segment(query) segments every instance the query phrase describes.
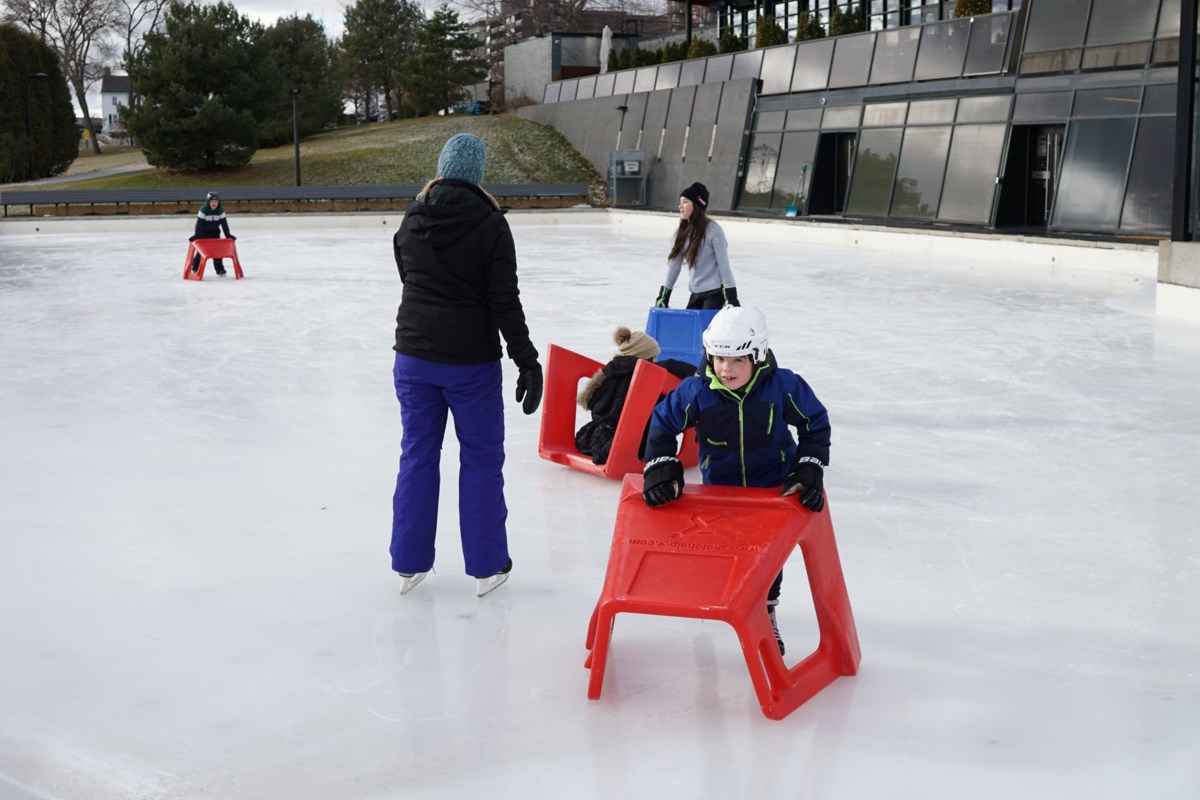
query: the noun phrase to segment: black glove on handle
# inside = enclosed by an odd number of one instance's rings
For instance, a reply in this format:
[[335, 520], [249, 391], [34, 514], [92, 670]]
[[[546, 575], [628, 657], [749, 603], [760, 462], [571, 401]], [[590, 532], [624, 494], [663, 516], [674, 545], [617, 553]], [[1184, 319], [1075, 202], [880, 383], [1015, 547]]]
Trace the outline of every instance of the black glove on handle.
[[810, 456], [800, 457], [782, 483], [781, 494], [785, 496], [795, 494], [799, 494], [800, 503], [813, 512], [819, 512], [824, 508], [823, 487], [823, 466], [819, 460]]
[[539, 408], [543, 393], [543, 376], [541, 364], [535, 360], [529, 365], [520, 369], [516, 387], [516, 401], [521, 402], [524, 414], [531, 415]]
[[681, 496], [684, 484], [684, 471], [680, 460], [674, 456], [662, 456], [649, 461], [644, 468], [644, 499], [648, 506], [653, 508], [677, 499]]
[[669, 308], [669, 301], [672, 291], [672, 289], [662, 286], [656, 299], [654, 308]]

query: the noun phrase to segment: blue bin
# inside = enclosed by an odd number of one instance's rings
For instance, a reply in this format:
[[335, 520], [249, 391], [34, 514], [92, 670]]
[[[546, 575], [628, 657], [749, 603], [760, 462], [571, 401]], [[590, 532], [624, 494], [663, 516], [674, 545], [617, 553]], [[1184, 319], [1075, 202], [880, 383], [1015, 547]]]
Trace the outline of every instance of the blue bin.
[[659, 343], [660, 351], [659, 359], [669, 358], [687, 362], [699, 366], [704, 359], [702, 335], [718, 310], [697, 310], [658, 308], [651, 308], [647, 320], [645, 332]]

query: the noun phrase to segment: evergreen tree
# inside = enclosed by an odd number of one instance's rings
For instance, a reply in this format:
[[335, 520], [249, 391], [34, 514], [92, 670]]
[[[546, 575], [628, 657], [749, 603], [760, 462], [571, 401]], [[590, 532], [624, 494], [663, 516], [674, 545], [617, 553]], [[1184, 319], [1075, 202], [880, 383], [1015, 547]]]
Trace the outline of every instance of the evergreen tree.
[[954, 14], [954, 18], [962, 18], [983, 15], [992, 13], [992, 7], [991, 0], [958, 0], [955, 7]]
[[[69, 86], [54, 50], [34, 36], [8, 24], [0, 24], [0, 183], [21, 181], [61, 174], [78, 156], [79, 133], [76, 127]], [[31, 78], [29, 84], [29, 107], [32, 138], [27, 134], [25, 115], [25, 69], [32, 75], [43, 74], [45, 78]], [[29, 175], [31, 156], [33, 175]]]
[[788, 43], [787, 32], [778, 24], [772, 15], [757, 17], [755, 49]]
[[301, 136], [313, 133], [338, 120], [342, 112], [342, 94], [343, 80], [334, 62], [334, 51], [321, 23], [309, 14], [302, 18], [297, 15], [283, 18], [265, 31], [265, 40], [270, 57], [280, 74], [283, 95], [272, 116], [262, 126], [261, 137], [263, 146], [274, 146], [291, 141], [293, 133], [293, 108], [290, 89], [300, 88], [298, 125]]
[[859, 7], [855, 6], [850, 6], [845, 9], [835, 8], [831, 14], [829, 24], [829, 36], [835, 36], [866, 31], [865, 21]]
[[467, 23], [460, 21], [458, 14], [444, 4], [419, 28], [415, 50], [406, 63], [406, 67], [401, 77], [401, 83], [417, 114], [430, 114], [442, 109], [449, 109], [463, 98], [463, 88], [486, 77], [488, 64], [486, 60], [474, 57], [474, 53], [485, 43], [469, 34]]
[[140, 140], [149, 164], [185, 170], [207, 170], [246, 165], [259, 147], [259, 127], [277, 110], [282, 91], [278, 70], [269, 57], [262, 26], [240, 15], [233, 6], [222, 2], [213, 5], [173, 2], [168, 10], [163, 30], [149, 33], [145, 38], [146, 48], [130, 61], [130, 81], [139, 88], [141, 103], [136, 109], [121, 109], [130, 133]]
[[687, 51], [687, 59], [692, 59], [717, 55], [718, 51], [716, 45], [711, 41], [704, 39], [694, 38]]
[[364, 97], [366, 115], [371, 116], [371, 101], [378, 94], [382, 96], [389, 118], [403, 101], [397, 94], [403, 83], [401, 79], [404, 65], [412, 57], [416, 45], [417, 33], [425, 22], [420, 6], [412, 0], [357, 0], [346, 7], [344, 17], [345, 31], [340, 44], [343, 69], [350, 81], [350, 93]]
[[817, 16], [805, 13], [800, 15], [798, 22], [796, 33], [796, 41], [805, 41], [817, 39], [826, 37], [826, 33]]
[[720, 53], [730, 53], [743, 51], [747, 49], [748, 45], [746, 38], [738, 35], [728, 30], [727, 30], [719, 36], [719, 49]]

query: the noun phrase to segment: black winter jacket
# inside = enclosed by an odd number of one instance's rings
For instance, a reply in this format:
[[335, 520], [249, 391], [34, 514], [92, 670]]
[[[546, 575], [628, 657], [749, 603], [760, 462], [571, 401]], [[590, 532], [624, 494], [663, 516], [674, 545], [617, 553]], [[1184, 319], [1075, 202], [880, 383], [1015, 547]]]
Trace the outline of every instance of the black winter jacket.
[[531, 366], [539, 355], [531, 342], [519, 296], [515, 247], [508, 223], [492, 199], [476, 185], [445, 178], [434, 183], [429, 190], [410, 205], [394, 238], [394, 254], [404, 291], [398, 311], [394, 351], [433, 362], [468, 364], [483, 363], [501, 358], [500, 333], [507, 344], [508, 355], [521, 367]]

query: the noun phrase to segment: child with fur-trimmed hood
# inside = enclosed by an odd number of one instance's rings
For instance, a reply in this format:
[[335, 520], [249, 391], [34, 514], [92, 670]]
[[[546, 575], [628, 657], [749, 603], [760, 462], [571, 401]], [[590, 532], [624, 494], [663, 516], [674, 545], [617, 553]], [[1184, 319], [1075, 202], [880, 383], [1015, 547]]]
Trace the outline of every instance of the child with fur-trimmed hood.
[[[582, 426], [576, 435], [576, 444], [581, 453], [591, 456], [595, 464], [605, 464], [637, 363], [641, 358], [654, 362], [660, 351], [659, 345], [653, 338], [641, 331], [634, 332], [622, 325], [614, 331], [613, 340], [617, 347], [617, 355], [591, 377], [577, 396], [578, 405], [591, 412], [591, 421]], [[656, 363], [681, 378], [696, 374], [695, 366], [681, 361], [666, 359]]]

